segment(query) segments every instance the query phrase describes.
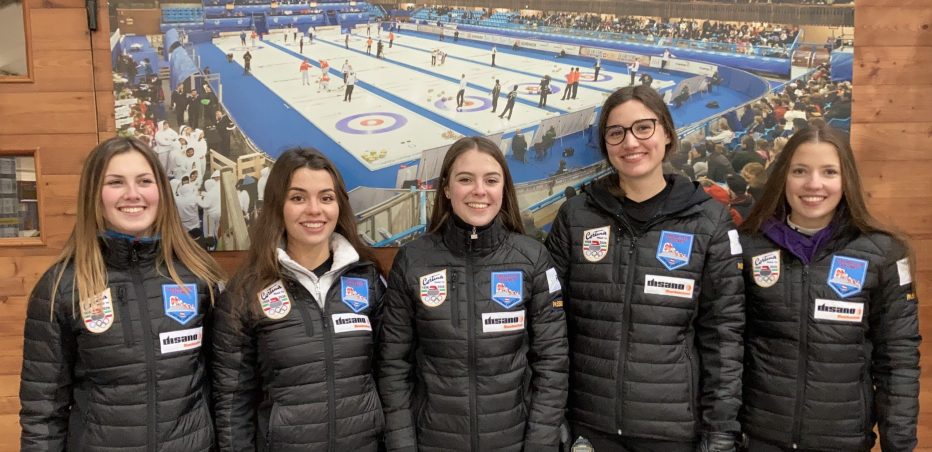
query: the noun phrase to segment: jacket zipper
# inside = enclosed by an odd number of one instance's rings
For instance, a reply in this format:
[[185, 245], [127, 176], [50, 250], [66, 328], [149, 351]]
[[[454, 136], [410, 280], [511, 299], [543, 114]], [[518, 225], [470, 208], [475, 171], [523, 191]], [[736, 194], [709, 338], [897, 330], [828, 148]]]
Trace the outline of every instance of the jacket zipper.
[[323, 328], [325, 337], [325, 354], [327, 374], [328, 396], [328, 451], [333, 452], [335, 444], [336, 430], [335, 426], [336, 418], [335, 410], [336, 406], [335, 397], [335, 385], [333, 347], [333, 333], [329, 323], [329, 311], [326, 307], [325, 303], [325, 308], [321, 319], [323, 324]]
[[625, 281], [625, 289], [622, 300], [624, 304], [623, 311], [621, 338], [618, 362], [618, 380], [619, 384], [616, 397], [616, 421], [618, 435], [623, 435], [623, 427], [622, 429], [624, 406], [624, 377], [630, 326], [631, 322], [631, 299], [634, 287], [633, 280], [637, 268], [636, 264], [638, 237], [632, 234], [629, 245], [628, 254], [627, 277]]
[[[325, 356], [325, 363], [327, 371], [328, 403], [328, 452], [335, 452], [336, 432], [336, 415], [335, 411], [336, 407], [335, 394], [335, 370], [333, 346], [334, 334], [330, 324], [330, 303], [327, 303], [326, 298], [337, 287], [336, 284], [332, 284], [327, 294], [322, 294], [320, 291], [319, 281], [315, 283], [315, 291], [317, 292], [318, 300], [323, 300], [324, 307], [321, 312], [321, 321], [323, 325]], [[333, 277], [335, 281], [349, 270], [355, 266], [350, 265], [346, 267]], [[320, 309], [319, 304], [315, 304]]]
[[[467, 256], [465, 270], [466, 276], [467, 300], [467, 316], [468, 351], [469, 409], [469, 415], [471, 438], [471, 451], [479, 451], [478, 416], [477, 398], [476, 389], [477, 385], [476, 366], [476, 337], [474, 287], [472, 264], [472, 239], [467, 243]], [[473, 234], [471, 238], [476, 236], [475, 228], [473, 228]]]
[[451, 304], [451, 322], [455, 331], [459, 329], [460, 320], [459, 309], [460, 311], [458, 298], [453, 293], [456, 288], [456, 272], [451, 270], [449, 277], [449, 286], [447, 292], [447, 296], [450, 300]]
[[801, 438], [802, 415], [805, 398], [805, 385], [807, 370], [808, 340], [809, 306], [809, 290], [808, 275], [809, 265], [807, 264], [802, 267], [802, 287], [803, 296], [800, 302], [800, 338], [798, 355], [797, 359], [798, 363], [797, 375], [796, 402], [794, 420], [792, 443], [792, 449], [798, 449]]
[[134, 340], [134, 338], [131, 320], [131, 315], [128, 308], [128, 304], [126, 300], [125, 291], [125, 287], [121, 286], [117, 288], [117, 299], [120, 306], [122, 318], [120, 321], [122, 325], [125, 347], [131, 347]]
[[157, 428], [156, 371], [156, 362], [153, 341], [152, 320], [149, 308], [149, 304], [139, 263], [137, 248], [138, 244], [134, 243], [131, 253], [132, 269], [132, 276], [138, 304], [136, 303], [138, 307], [147, 367], [147, 451], [155, 452], [158, 445]]

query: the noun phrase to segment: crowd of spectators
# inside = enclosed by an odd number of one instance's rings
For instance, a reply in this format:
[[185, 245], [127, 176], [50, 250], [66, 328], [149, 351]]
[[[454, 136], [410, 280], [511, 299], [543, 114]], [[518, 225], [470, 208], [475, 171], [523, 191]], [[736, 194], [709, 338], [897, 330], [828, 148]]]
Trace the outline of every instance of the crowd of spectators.
[[832, 82], [828, 66], [822, 65], [806, 79], [789, 83], [780, 91], [772, 93], [744, 109], [743, 114], [730, 121], [723, 117], [714, 122], [707, 134], [697, 141], [683, 140], [665, 165], [665, 172], [678, 173], [702, 182], [711, 196], [732, 207], [732, 215], [739, 224], [761, 193], [770, 167], [785, 145], [789, 136], [806, 125], [848, 119], [851, 113], [851, 83], [846, 81]]
[[[208, 249], [215, 244], [220, 210], [219, 172], [210, 170], [208, 163], [209, 148], [217, 148], [216, 143], [208, 144], [208, 131], [216, 138], [217, 118], [218, 99], [207, 85], [192, 90], [188, 83], [183, 83], [167, 98], [154, 64], [147, 59], [137, 62], [128, 54], [119, 56], [114, 67], [114, 93], [119, 111], [127, 108], [128, 123], [120, 123], [119, 134], [137, 138], [152, 147], [169, 176], [171, 186], [183, 225], [192, 237]], [[118, 119], [125, 116], [118, 112]]]
[[683, 39], [695, 41], [728, 43], [738, 45], [739, 51], [746, 49], [749, 53], [753, 47], [769, 47], [784, 49], [794, 43], [799, 31], [798, 26], [762, 23], [738, 23], [688, 19], [665, 21], [659, 18], [621, 17], [605, 19], [599, 14], [555, 12], [545, 12], [537, 15], [525, 16], [516, 16], [513, 21], [520, 24], [532, 26], [547, 26], [616, 33], [641, 35], [651, 38], [664, 38]]

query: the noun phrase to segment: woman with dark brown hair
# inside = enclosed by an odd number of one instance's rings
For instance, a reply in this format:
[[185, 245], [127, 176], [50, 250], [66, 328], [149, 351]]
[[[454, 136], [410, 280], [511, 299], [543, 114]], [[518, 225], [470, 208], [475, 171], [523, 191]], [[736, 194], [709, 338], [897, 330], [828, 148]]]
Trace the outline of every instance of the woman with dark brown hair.
[[387, 422], [386, 441], [387, 450], [454, 451], [557, 451], [560, 439], [560, 426], [566, 399], [567, 346], [560, 285], [545, 247], [524, 234], [511, 176], [500, 149], [492, 142], [482, 137], [465, 137], [452, 144], [444, 159], [427, 234], [401, 248], [396, 257], [389, 280], [379, 352], [379, 388], [385, 408]]
[[372, 369], [375, 342], [384, 284], [368, 247], [360, 241], [344, 182], [332, 162], [315, 149], [294, 148], [285, 152], [274, 164], [265, 186], [263, 209], [252, 227], [252, 243], [244, 263], [228, 284], [214, 317], [214, 396], [218, 442], [221, 450], [377, 451], [384, 422]]
[[575, 434], [590, 440], [597, 450], [685, 452], [734, 450], [739, 427], [736, 417], [740, 401], [744, 291], [740, 270], [740, 244], [727, 208], [708, 196], [700, 185], [678, 175], [663, 175], [662, 163], [677, 145], [676, 131], [669, 110], [658, 93], [647, 86], [624, 87], [608, 96], [599, 119], [600, 150], [615, 172], [563, 204], [546, 241], [564, 286], [571, 359], [568, 418]]
[[906, 242], [876, 221], [866, 207], [853, 154], [845, 136], [825, 125], [805, 128], [793, 134], [774, 164], [763, 194], [742, 226], [747, 307], [744, 401], [740, 418], [752, 452], [808, 451], [870, 451], [875, 442], [874, 427], [878, 429], [883, 451], [911, 451], [916, 445], [919, 375], [919, 342], [917, 306]]
[[80, 178], [75, 226], [55, 264], [41, 278], [30, 295], [26, 318], [20, 390], [21, 451], [104, 450], [210, 451], [215, 445], [209, 406], [208, 350], [202, 349], [209, 312], [223, 275], [216, 263], [183, 229], [168, 180], [155, 152], [137, 139], [117, 137], [101, 142], [87, 157]]

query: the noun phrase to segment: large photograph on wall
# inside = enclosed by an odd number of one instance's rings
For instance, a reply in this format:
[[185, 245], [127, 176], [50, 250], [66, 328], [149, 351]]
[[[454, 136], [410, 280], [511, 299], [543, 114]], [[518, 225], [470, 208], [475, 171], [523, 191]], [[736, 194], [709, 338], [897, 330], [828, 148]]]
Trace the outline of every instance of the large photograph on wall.
[[117, 132], [150, 142], [168, 172], [185, 227], [209, 250], [241, 250], [249, 247], [248, 226], [262, 207], [263, 190], [270, 167], [284, 150], [294, 147], [316, 147], [337, 164], [346, 182], [362, 239], [375, 246], [397, 246], [424, 232], [434, 195], [434, 187], [446, 149], [461, 136], [485, 136], [499, 144], [514, 177], [526, 229], [542, 237], [565, 198], [610, 171], [598, 149], [597, 115], [606, 96], [628, 84], [647, 84], [658, 90], [671, 107], [682, 144], [670, 157], [665, 168], [704, 182], [727, 202], [740, 202], [761, 187], [769, 163], [795, 129], [811, 121], [824, 121], [843, 129], [849, 129], [853, 43], [853, 12], [844, 21], [809, 19], [807, 23], [739, 22], [698, 17], [693, 7], [687, 17], [623, 16], [602, 13], [499, 9], [335, 1], [215, 0], [181, 3], [110, 0], [111, 43]]

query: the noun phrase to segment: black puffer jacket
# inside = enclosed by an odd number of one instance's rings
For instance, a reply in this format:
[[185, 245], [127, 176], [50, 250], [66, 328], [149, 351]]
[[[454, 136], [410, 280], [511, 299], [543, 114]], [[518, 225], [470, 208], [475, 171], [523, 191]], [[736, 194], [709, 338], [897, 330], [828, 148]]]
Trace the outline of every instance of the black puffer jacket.
[[54, 310], [50, 308], [51, 292], [59, 266], [52, 267], [41, 279], [30, 297], [25, 328], [24, 357], [20, 390], [22, 435], [21, 451], [206, 451], [214, 445], [213, 428], [209, 411], [209, 382], [207, 377], [206, 348], [201, 346], [204, 336], [204, 319], [210, 307], [209, 289], [177, 261], [175, 267], [181, 278], [192, 289], [185, 295], [161, 268], [161, 276], [155, 267], [155, 259], [160, 250], [158, 241], [144, 243], [109, 238], [100, 240], [107, 271], [109, 298], [94, 308], [74, 301], [73, 264], [66, 269], [55, 297]]
[[583, 195], [570, 199], [562, 206], [546, 241], [564, 285], [571, 353], [569, 420], [599, 431], [633, 437], [685, 442], [695, 441], [701, 433], [738, 433], [737, 415], [740, 404], [744, 317], [744, 289], [740, 269], [740, 245], [727, 209], [706, 195], [700, 186], [681, 176], [668, 176], [668, 183], [673, 184], [660, 212], [646, 226], [643, 234], [634, 231], [621, 209], [621, 202], [600, 183], [586, 189]]
[[836, 232], [808, 265], [763, 234], [744, 237], [744, 269], [747, 291], [747, 323], [744, 392], [744, 404], [741, 414], [742, 427], [749, 435], [781, 446], [810, 450], [869, 450], [875, 442], [873, 427], [878, 424], [883, 451], [912, 451], [916, 444], [919, 380], [919, 342], [917, 302], [908, 267], [907, 251], [901, 243], [884, 233], [861, 234], [846, 228]]
[[[299, 280], [299, 273], [285, 270], [289, 277], [277, 282], [246, 300], [234, 298], [226, 291], [215, 309], [213, 374], [217, 433], [220, 449], [224, 451], [306, 451], [355, 452], [376, 451], [383, 430], [384, 420], [373, 374], [372, 362], [384, 287], [376, 265], [367, 261], [358, 261], [358, 255], [346, 240], [334, 233], [333, 265], [324, 278], [332, 282], [328, 291], [322, 288], [320, 279], [310, 272], [303, 276], [318, 294], [312, 294]], [[325, 299], [323, 310], [317, 300], [320, 295]]]
[[565, 406], [568, 362], [565, 324], [559, 285], [546, 249], [532, 238], [505, 230], [498, 220], [473, 238], [451, 220], [437, 233], [428, 234], [402, 247], [395, 259], [386, 296], [380, 355], [379, 388], [385, 406], [387, 422], [386, 443], [389, 450], [456, 451], [536, 451], [555, 450], [559, 441], [559, 427]]

